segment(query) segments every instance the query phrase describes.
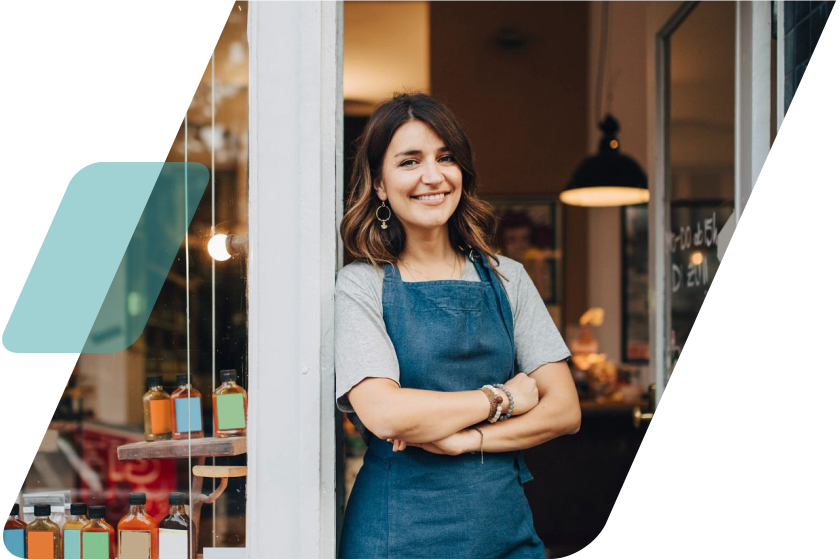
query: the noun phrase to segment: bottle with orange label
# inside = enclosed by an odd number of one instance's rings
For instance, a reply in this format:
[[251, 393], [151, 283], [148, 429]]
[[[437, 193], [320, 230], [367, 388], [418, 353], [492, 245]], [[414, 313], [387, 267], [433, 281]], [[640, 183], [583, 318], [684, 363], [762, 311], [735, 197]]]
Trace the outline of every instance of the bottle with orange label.
[[25, 538], [26, 524], [19, 519], [19, 505], [15, 503], [5, 524], [3, 536], [4, 543], [7, 549], [15, 556], [22, 558], [26, 558], [25, 543]]
[[105, 521], [105, 506], [90, 506], [90, 522], [85, 525], [81, 531], [81, 559], [111, 559], [115, 558], [114, 538], [114, 528]]
[[145, 511], [146, 493], [129, 493], [129, 502], [130, 508], [129, 513], [118, 522], [117, 528], [118, 558], [158, 559], [158, 544], [159, 530], [157, 522]]
[[212, 396], [214, 419], [214, 436], [219, 437], [244, 436], [246, 432], [247, 412], [247, 392], [236, 383], [237, 372], [234, 368], [220, 371], [221, 383]]
[[26, 526], [26, 542], [27, 558], [38, 559], [56, 559], [61, 558], [61, 531], [58, 525], [50, 519], [51, 505], [41, 503], [34, 506], [35, 519]]
[[176, 381], [178, 387], [171, 395], [171, 423], [173, 439], [181, 439], [203, 437], [202, 406], [201, 393], [193, 387], [187, 374], [177, 374]]
[[147, 377], [147, 391], [143, 396], [144, 427], [145, 441], [151, 441], [169, 439], [171, 434], [170, 409], [170, 396], [163, 388], [162, 376], [156, 375]]

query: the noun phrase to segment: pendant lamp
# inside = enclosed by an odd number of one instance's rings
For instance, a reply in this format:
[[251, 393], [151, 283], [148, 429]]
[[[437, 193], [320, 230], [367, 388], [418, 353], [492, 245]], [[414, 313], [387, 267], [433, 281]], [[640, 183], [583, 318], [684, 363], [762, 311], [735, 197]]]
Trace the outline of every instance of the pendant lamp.
[[[561, 202], [570, 205], [589, 207], [609, 207], [630, 205], [648, 202], [649, 196], [646, 174], [638, 163], [632, 158], [621, 153], [617, 134], [620, 128], [618, 121], [608, 111], [598, 126], [602, 133], [597, 154], [587, 158], [576, 169], [569, 184], [563, 189], [559, 196]], [[608, 43], [609, 11], [609, 2], [603, 2], [601, 9], [600, 44], [596, 91], [596, 115], [601, 116], [601, 103]], [[611, 92], [607, 99], [611, 100]]]
[[630, 205], [648, 202], [649, 196], [646, 174], [638, 163], [631, 157], [621, 153], [617, 134], [620, 128], [619, 123], [611, 114], [607, 113], [599, 125], [602, 135], [599, 144], [598, 153], [585, 159], [576, 169], [570, 182], [561, 193], [559, 198], [564, 204], [589, 207], [606, 207]]

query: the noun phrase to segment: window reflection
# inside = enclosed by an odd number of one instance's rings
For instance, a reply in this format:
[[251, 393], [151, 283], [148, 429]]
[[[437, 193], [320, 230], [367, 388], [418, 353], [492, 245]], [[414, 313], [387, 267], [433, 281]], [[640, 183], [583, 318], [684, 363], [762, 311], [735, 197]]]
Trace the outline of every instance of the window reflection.
[[[240, 386], [248, 388], [246, 261], [245, 253], [218, 264], [207, 253], [207, 241], [217, 232], [247, 236], [248, 72], [247, 3], [236, 2], [184, 118], [166, 162], [198, 162], [210, 169], [211, 179], [188, 230], [141, 336], [126, 350], [110, 354], [81, 354], [22, 488], [22, 519], [32, 521], [35, 502], [51, 502], [54, 520], [64, 523], [71, 501], [106, 506], [105, 520], [115, 527], [129, 509], [128, 493], [146, 492], [146, 511], [158, 521], [169, 513], [169, 492], [183, 492], [194, 499], [199, 492], [210, 496], [220, 484], [220, 479], [193, 477], [189, 468], [202, 462], [196, 451], [213, 433], [212, 392], [220, 383], [219, 370], [236, 369]], [[144, 414], [142, 400], [148, 376], [161, 375], [163, 390], [170, 394], [178, 388], [177, 374], [188, 374], [189, 385], [201, 393], [201, 438], [186, 438], [193, 453], [191, 458], [145, 457], [134, 460], [119, 460], [118, 448], [144, 441]], [[231, 477], [215, 504], [203, 506], [198, 529], [198, 553], [211, 546], [241, 547], [245, 545], [245, 477]], [[235, 455], [206, 458], [206, 465], [245, 466], [244, 438]], [[129, 295], [125, 305], [129, 317], [147, 303]], [[128, 274], [146, 274], [140, 263], [133, 263]]]

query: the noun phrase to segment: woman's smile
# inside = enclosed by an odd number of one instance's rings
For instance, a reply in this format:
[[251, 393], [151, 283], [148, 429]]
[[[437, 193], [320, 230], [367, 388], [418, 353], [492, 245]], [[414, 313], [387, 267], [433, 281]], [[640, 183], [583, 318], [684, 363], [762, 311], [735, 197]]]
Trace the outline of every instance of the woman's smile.
[[427, 206], [437, 206], [443, 203], [445, 199], [450, 193], [448, 192], [441, 192], [437, 193], [432, 193], [420, 195], [411, 196], [410, 198], [415, 201]]

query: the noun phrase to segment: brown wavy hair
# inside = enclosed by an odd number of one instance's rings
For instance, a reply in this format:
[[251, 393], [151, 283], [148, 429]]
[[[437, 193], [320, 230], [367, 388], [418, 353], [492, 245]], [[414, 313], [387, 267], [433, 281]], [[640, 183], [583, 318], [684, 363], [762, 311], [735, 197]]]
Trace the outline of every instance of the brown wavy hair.
[[352, 168], [349, 197], [340, 230], [345, 247], [354, 258], [366, 260], [375, 266], [396, 262], [405, 247], [405, 231], [396, 215], [392, 214], [387, 229], [382, 229], [374, 216], [381, 202], [375, 194], [374, 185], [381, 179], [384, 156], [397, 129], [410, 120], [422, 121], [434, 130], [451, 152], [462, 173], [462, 194], [458, 205], [448, 222], [449, 238], [453, 248], [465, 253], [471, 249], [483, 253], [494, 270], [499, 263], [492, 246], [498, 220], [491, 205], [477, 197], [477, 180], [472, 149], [464, 130], [453, 113], [439, 101], [422, 93], [403, 93], [377, 106], [357, 143], [357, 150]]

